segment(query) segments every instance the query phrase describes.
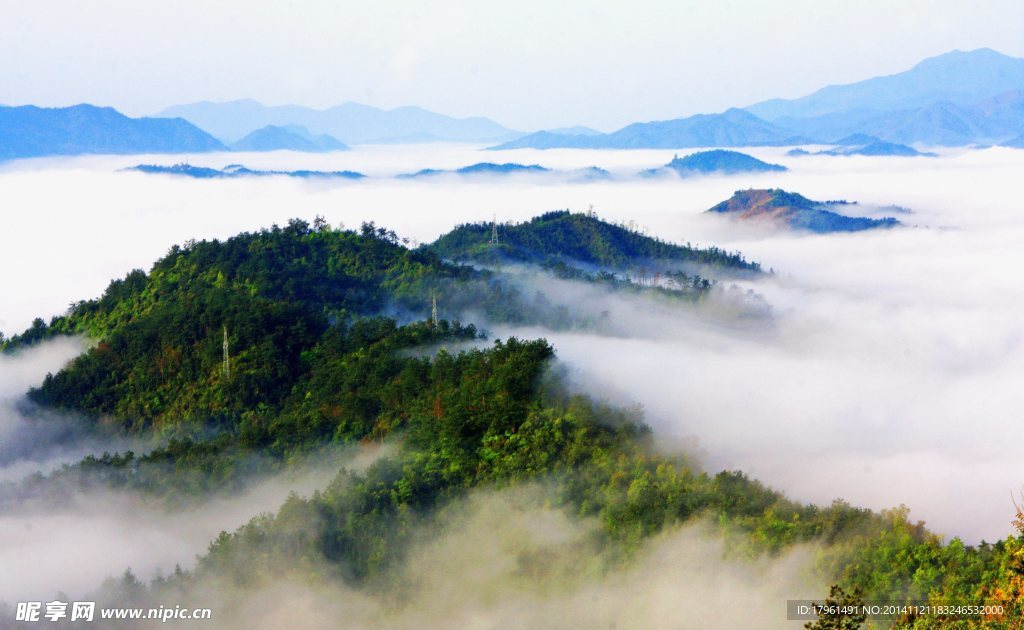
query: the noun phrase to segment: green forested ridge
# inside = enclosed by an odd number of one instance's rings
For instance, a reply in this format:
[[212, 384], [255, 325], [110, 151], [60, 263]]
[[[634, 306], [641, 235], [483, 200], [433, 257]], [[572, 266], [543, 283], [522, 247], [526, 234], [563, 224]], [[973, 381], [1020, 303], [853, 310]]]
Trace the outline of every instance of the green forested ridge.
[[436, 252], [447, 259], [486, 262], [499, 262], [503, 259], [514, 261], [541, 264], [559, 262], [573, 264], [581, 263], [611, 270], [638, 270], [644, 266], [652, 272], [710, 268], [720, 274], [759, 272], [760, 264], [746, 260], [740, 253], [730, 253], [716, 247], [702, 248], [678, 245], [647, 236], [627, 227], [604, 222], [592, 214], [576, 213], [563, 210], [548, 212], [523, 223], [498, 225], [498, 246], [489, 245], [492, 235], [493, 223], [463, 224], [425, 248]]
[[[293, 220], [287, 227], [240, 235], [225, 241], [205, 241], [174, 248], [147, 273], [137, 270], [112, 283], [100, 299], [74, 303], [67, 314], [46, 323], [37, 319], [29, 330], [5, 342], [9, 350], [58, 334], [86, 334], [98, 344], [30, 393], [36, 402], [118, 420], [131, 430], [235, 421], [242, 413], [262, 406], [278, 409], [296, 381], [307, 369], [307, 356], [336, 324], [384, 311], [426, 316], [433, 297], [448, 311], [475, 310], [502, 322], [543, 324], [558, 328], [581, 323], [562, 308], [552, 306], [540, 296], [527, 296], [489, 273], [443, 262], [435, 253], [402, 248], [393, 232], [365, 224], [359, 234]], [[225, 331], [230, 353], [230, 378], [225, 378], [222, 359]]]
[[[820, 544], [816, 560], [821, 576], [871, 599], [930, 599], [937, 603], [1005, 603], [1020, 617], [1024, 554], [1021, 536], [972, 547], [938, 538], [898, 509], [877, 514], [838, 501], [826, 508], [794, 502], [738, 472], [707, 473], [685, 457], [658, 453], [638, 411], [613, 407], [569, 391], [550, 364], [555, 351], [544, 339], [482, 341], [475, 327], [445, 320], [399, 323], [378, 313], [394, 307], [424, 313], [431, 295], [466, 295], [504, 318], [551, 316], [484, 272], [444, 263], [439, 252], [404, 249], [393, 234], [369, 224], [358, 234], [295, 221], [284, 227], [174, 249], [147, 274], [137, 270], [111, 285], [101, 299], [78, 303], [48, 325], [41, 321], [5, 345], [12, 349], [56, 334], [86, 333], [97, 345], [30, 393], [39, 405], [70, 409], [137, 435], [175, 436], [167, 445], [140, 456], [128, 453], [92, 457], [51, 477], [29, 481], [38, 486], [68, 477], [174, 496], [234, 487], [248, 477], [333, 445], [388, 439], [398, 450], [361, 473], [342, 471], [331, 485], [309, 498], [291, 497], [274, 516], [260, 515], [235, 533], [220, 535], [194, 569], [157, 582], [142, 596], [159, 598], [209, 575], [250, 586], [286, 575], [309, 581], [337, 577], [370, 589], [383, 586], [420, 529], [439, 509], [475, 489], [501, 489], [540, 481], [550, 488], [554, 505], [600, 524], [601, 545], [626, 561], [651, 535], [697, 517], [717, 523], [735, 556], [773, 555], [804, 541]], [[229, 374], [222, 367], [222, 341], [227, 327], [231, 359]]]

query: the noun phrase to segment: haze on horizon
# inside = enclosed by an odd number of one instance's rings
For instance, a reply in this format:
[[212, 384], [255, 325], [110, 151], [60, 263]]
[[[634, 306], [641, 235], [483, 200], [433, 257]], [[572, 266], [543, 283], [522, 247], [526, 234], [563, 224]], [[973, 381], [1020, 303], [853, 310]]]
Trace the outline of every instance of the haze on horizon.
[[907, 70], [922, 59], [956, 49], [991, 48], [1008, 55], [1024, 57], [1024, 4], [1013, 0], [914, 0], [895, 4], [874, 0], [854, 4], [831, 1], [796, 0], [780, 5], [750, 1], [617, 3], [571, 0], [554, 5], [531, 0], [511, 6], [477, 3], [400, 1], [385, 3], [305, 1], [289, 12], [274, 4], [184, 1], [165, 5], [114, 0], [85, 3], [20, 3], [4, 0], [0, 36], [0, 104], [62, 106], [83, 102], [113, 106], [130, 115], [151, 115], [173, 104], [253, 98], [270, 105], [290, 103], [323, 108], [352, 100], [384, 108], [415, 105], [453, 116], [487, 116], [508, 127], [525, 130], [581, 124], [608, 131], [636, 121], [673, 118], [749, 104], [774, 97], [797, 98], [829, 84], [846, 83]]

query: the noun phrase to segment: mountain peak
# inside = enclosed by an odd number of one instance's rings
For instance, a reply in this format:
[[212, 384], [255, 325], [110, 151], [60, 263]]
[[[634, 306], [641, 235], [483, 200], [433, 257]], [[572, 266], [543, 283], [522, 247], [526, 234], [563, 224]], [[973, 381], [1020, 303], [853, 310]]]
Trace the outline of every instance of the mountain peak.
[[970, 51], [952, 51], [922, 60], [906, 71], [848, 84], [828, 86], [798, 99], [772, 99], [744, 108], [749, 112], [769, 121], [776, 121], [782, 118], [810, 118], [859, 110], [882, 111], [912, 110], [944, 100], [959, 106], [965, 106], [1008, 91], [1024, 88], [1024, 59], [1010, 57], [989, 48], [982, 48]]
[[988, 47], [983, 47], [970, 50], [964, 50], [956, 49], [926, 58], [919, 62], [915, 67], [924, 64], [932, 63], [942, 60], [959, 60], [963, 59], [1010, 60], [1015, 59]]
[[243, 151], [264, 151], [287, 150], [306, 152], [322, 152], [342, 150], [349, 150], [348, 146], [327, 134], [315, 136], [304, 127], [299, 125], [268, 125], [250, 133], [240, 140], [232, 145], [232, 150]]
[[0, 160], [7, 159], [53, 155], [156, 153], [206, 152], [224, 150], [223, 144], [185, 120], [174, 118], [130, 118], [110, 107], [102, 107], [89, 104], [79, 104], [69, 107], [47, 108], [28, 106], [0, 108]]

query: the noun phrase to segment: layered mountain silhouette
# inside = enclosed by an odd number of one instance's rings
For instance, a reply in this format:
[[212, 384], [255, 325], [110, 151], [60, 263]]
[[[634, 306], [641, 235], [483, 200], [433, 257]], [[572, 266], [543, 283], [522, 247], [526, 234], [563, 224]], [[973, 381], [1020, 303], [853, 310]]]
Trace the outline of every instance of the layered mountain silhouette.
[[852, 134], [869, 134], [887, 142], [913, 144], [958, 146], [976, 143], [999, 143], [1019, 134], [1024, 125], [1024, 59], [1008, 57], [990, 49], [980, 49], [968, 52], [955, 51], [927, 59], [905, 72], [845, 85], [829, 86], [802, 98], [789, 100], [775, 99], [749, 106], [746, 110], [794, 133], [825, 140]]
[[221, 103], [203, 102], [174, 106], [163, 111], [159, 115], [182, 117], [224, 141], [234, 142], [258, 129], [270, 126], [300, 125], [313, 134], [327, 134], [347, 144], [387, 142], [458, 141], [465, 142], [490, 142], [504, 140], [520, 134], [484, 117], [454, 118], [416, 107], [400, 107], [389, 111], [357, 103], [346, 103], [323, 110], [294, 105], [266, 106], [254, 100], [245, 99]]
[[315, 136], [302, 126], [296, 125], [281, 126], [269, 125], [250, 133], [240, 140], [231, 145], [232, 149], [238, 151], [263, 151], [286, 150], [308, 152], [349, 151], [349, 147], [332, 136], [325, 134]]
[[784, 118], [811, 118], [831, 114], [862, 110], [881, 112], [886, 111], [915, 110], [935, 103], [944, 102], [962, 106], [970, 105], [989, 97], [1024, 88], [1024, 59], [1012, 58], [987, 48], [966, 52], [954, 51], [926, 59], [904, 72], [849, 84], [828, 86], [802, 98], [788, 100], [772, 99], [744, 108], [749, 112], [769, 121], [774, 121]]
[[1016, 90], [985, 99], [969, 106], [962, 106], [947, 102], [939, 102], [915, 109], [880, 113], [874, 112], [869, 115], [862, 111], [846, 114], [833, 114], [811, 119], [779, 119], [776, 123], [794, 129], [807, 136], [822, 138], [836, 137], [846, 134], [869, 134], [887, 142], [947, 146], [961, 146], [978, 143], [997, 144], [1017, 134], [1024, 126], [1024, 91]]
[[[900, 225], [899, 221], [891, 216], [879, 219], [841, 214], [835, 210], [858, 205], [844, 201], [813, 201], [799, 194], [777, 189], [749, 189], [735, 192], [733, 196], [709, 209], [707, 213], [726, 215], [733, 219], [756, 222], [794, 230], [820, 233], [861, 231], [878, 228], [888, 228]], [[904, 212], [908, 210], [892, 207], [893, 211]]]
[[449, 174], [468, 176], [473, 175], [505, 175], [519, 173], [547, 173], [551, 170], [536, 164], [527, 165], [514, 163], [505, 163], [501, 164], [487, 162], [483, 162], [455, 169], [424, 169], [411, 173], [396, 176], [403, 179], [435, 176]]
[[293, 105], [267, 106], [250, 99], [222, 103], [202, 102], [171, 107], [152, 118], [130, 118], [111, 108], [84, 104], [65, 108], [0, 107], [0, 159], [91, 153], [190, 153], [227, 150], [226, 144], [243, 151], [291, 150], [304, 151], [342, 151], [348, 143], [379, 143], [451, 141], [497, 144], [491, 149], [547, 148], [668, 149], [829, 144], [849, 136], [872, 136], [873, 141], [850, 143], [860, 155], [911, 154], [897, 145], [1015, 145], [1024, 129], [1024, 59], [1008, 57], [988, 48], [965, 52], [956, 51], [926, 59], [904, 72], [844, 85], [829, 86], [799, 99], [772, 99], [741, 109], [733, 108], [717, 114], [703, 114], [671, 120], [634, 123], [608, 134], [577, 126], [524, 135], [483, 117], [455, 118], [411, 106], [385, 110], [352, 102], [321, 110]]
[[919, 151], [911, 146], [884, 141], [865, 134], [853, 134], [834, 143], [836, 147], [832, 149], [818, 151], [813, 153], [799, 148], [790, 151], [786, 154], [792, 156], [813, 155], [850, 156], [861, 155], [859, 156], [936, 157], [935, 153]]
[[366, 178], [364, 174], [353, 171], [332, 171], [298, 170], [289, 171], [279, 170], [258, 170], [250, 169], [240, 164], [230, 164], [221, 169], [179, 163], [172, 165], [164, 165], [142, 164], [127, 168], [126, 171], [135, 171], [150, 174], [160, 174], [182, 176], [197, 179], [220, 179], [227, 178], [283, 176], [304, 179], [344, 179], [353, 180]]
[[610, 134], [593, 135], [539, 132], [497, 145], [493, 149], [548, 148], [688, 148], [802, 144], [811, 141], [822, 144], [854, 134], [868, 135], [887, 143], [959, 146], [980, 143], [1000, 144], [1018, 136], [1024, 128], [1024, 59], [1011, 58], [987, 48], [968, 52], [955, 51], [924, 60], [906, 72], [845, 85], [829, 86], [797, 100], [774, 99], [739, 109], [672, 120], [632, 124]]
[[576, 135], [591, 136], [602, 135], [602, 132], [599, 131], [592, 128], [580, 125], [575, 125], [573, 126], [549, 129], [543, 130], [550, 133], [564, 135]]
[[42, 108], [34, 106], [0, 107], [0, 159], [7, 159], [61, 155], [161, 153], [193, 153], [226, 150], [225, 146], [215, 138], [185, 120], [172, 118], [130, 118], [111, 108], [83, 104], [65, 108]]
[[702, 114], [686, 118], [633, 124], [609, 134], [589, 135], [576, 134], [570, 135], [543, 131], [490, 147], [494, 150], [526, 148], [546, 149], [551, 148], [580, 148], [613, 149], [649, 148], [666, 149], [701, 147], [737, 147], [741, 146], [798, 144], [807, 141], [788, 130], [781, 128], [740, 109], [732, 108], [721, 114]]

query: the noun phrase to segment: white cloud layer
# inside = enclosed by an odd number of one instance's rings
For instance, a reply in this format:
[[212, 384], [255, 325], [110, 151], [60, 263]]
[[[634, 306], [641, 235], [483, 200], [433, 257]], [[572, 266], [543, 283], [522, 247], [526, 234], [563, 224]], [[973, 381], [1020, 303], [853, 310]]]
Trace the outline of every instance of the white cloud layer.
[[[579, 369], [578, 379], [616, 390], [647, 407], [650, 422], [664, 435], [697, 436], [712, 468], [740, 468], [799, 499], [827, 503], [837, 496], [874, 509], [903, 503], [938, 531], [972, 540], [1001, 538], [1009, 532], [1009, 493], [1024, 484], [1018, 444], [1023, 443], [1024, 373], [1024, 286], [1018, 275], [1024, 264], [1024, 213], [1017, 190], [1024, 152], [1002, 149], [945, 152], [941, 158], [785, 157], [783, 149], [755, 149], [750, 153], [792, 167], [789, 173], [682, 180], [629, 180], [583, 184], [529, 178], [427, 181], [374, 180], [328, 184], [277, 179], [204, 181], [114, 172], [118, 168], [144, 161], [174, 162], [173, 158], [104, 157], [16, 162], [0, 168], [0, 184], [6, 208], [0, 278], [3, 288], [0, 329], [9, 334], [24, 328], [34, 315], [59, 313], [72, 300], [98, 295], [111, 278], [148, 265], [171, 245], [190, 238], [217, 237], [317, 213], [351, 226], [370, 219], [425, 242], [463, 221], [525, 219], [552, 208], [595, 209], [603, 218], [635, 222], [664, 238], [737, 249], [780, 274], [755, 286], [774, 306], [775, 324], [755, 333], [694, 323], [687, 313], [611, 301], [621, 334], [614, 337], [543, 333], [554, 341], [560, 358]], [[356, 169], [379, 177], [426, 167], [460, 166], [484, 160], [535, 163], [563, 169], [597, 165], [624, 175], [669, 161], [671, 151], [519, 151], [492, 155], [458, 147], [372, 147], [341, 154], [204, 155], [191, 162], [215, 166], [238, 160], [251, 167]], [[854, 235], [793, 236], [740, 229], [700, 213], [740, 188], [772, 186], [819, 199], [844, 198], [870, 204], [898, 204], [915, 210], [905, 220], [919, 227]]]

